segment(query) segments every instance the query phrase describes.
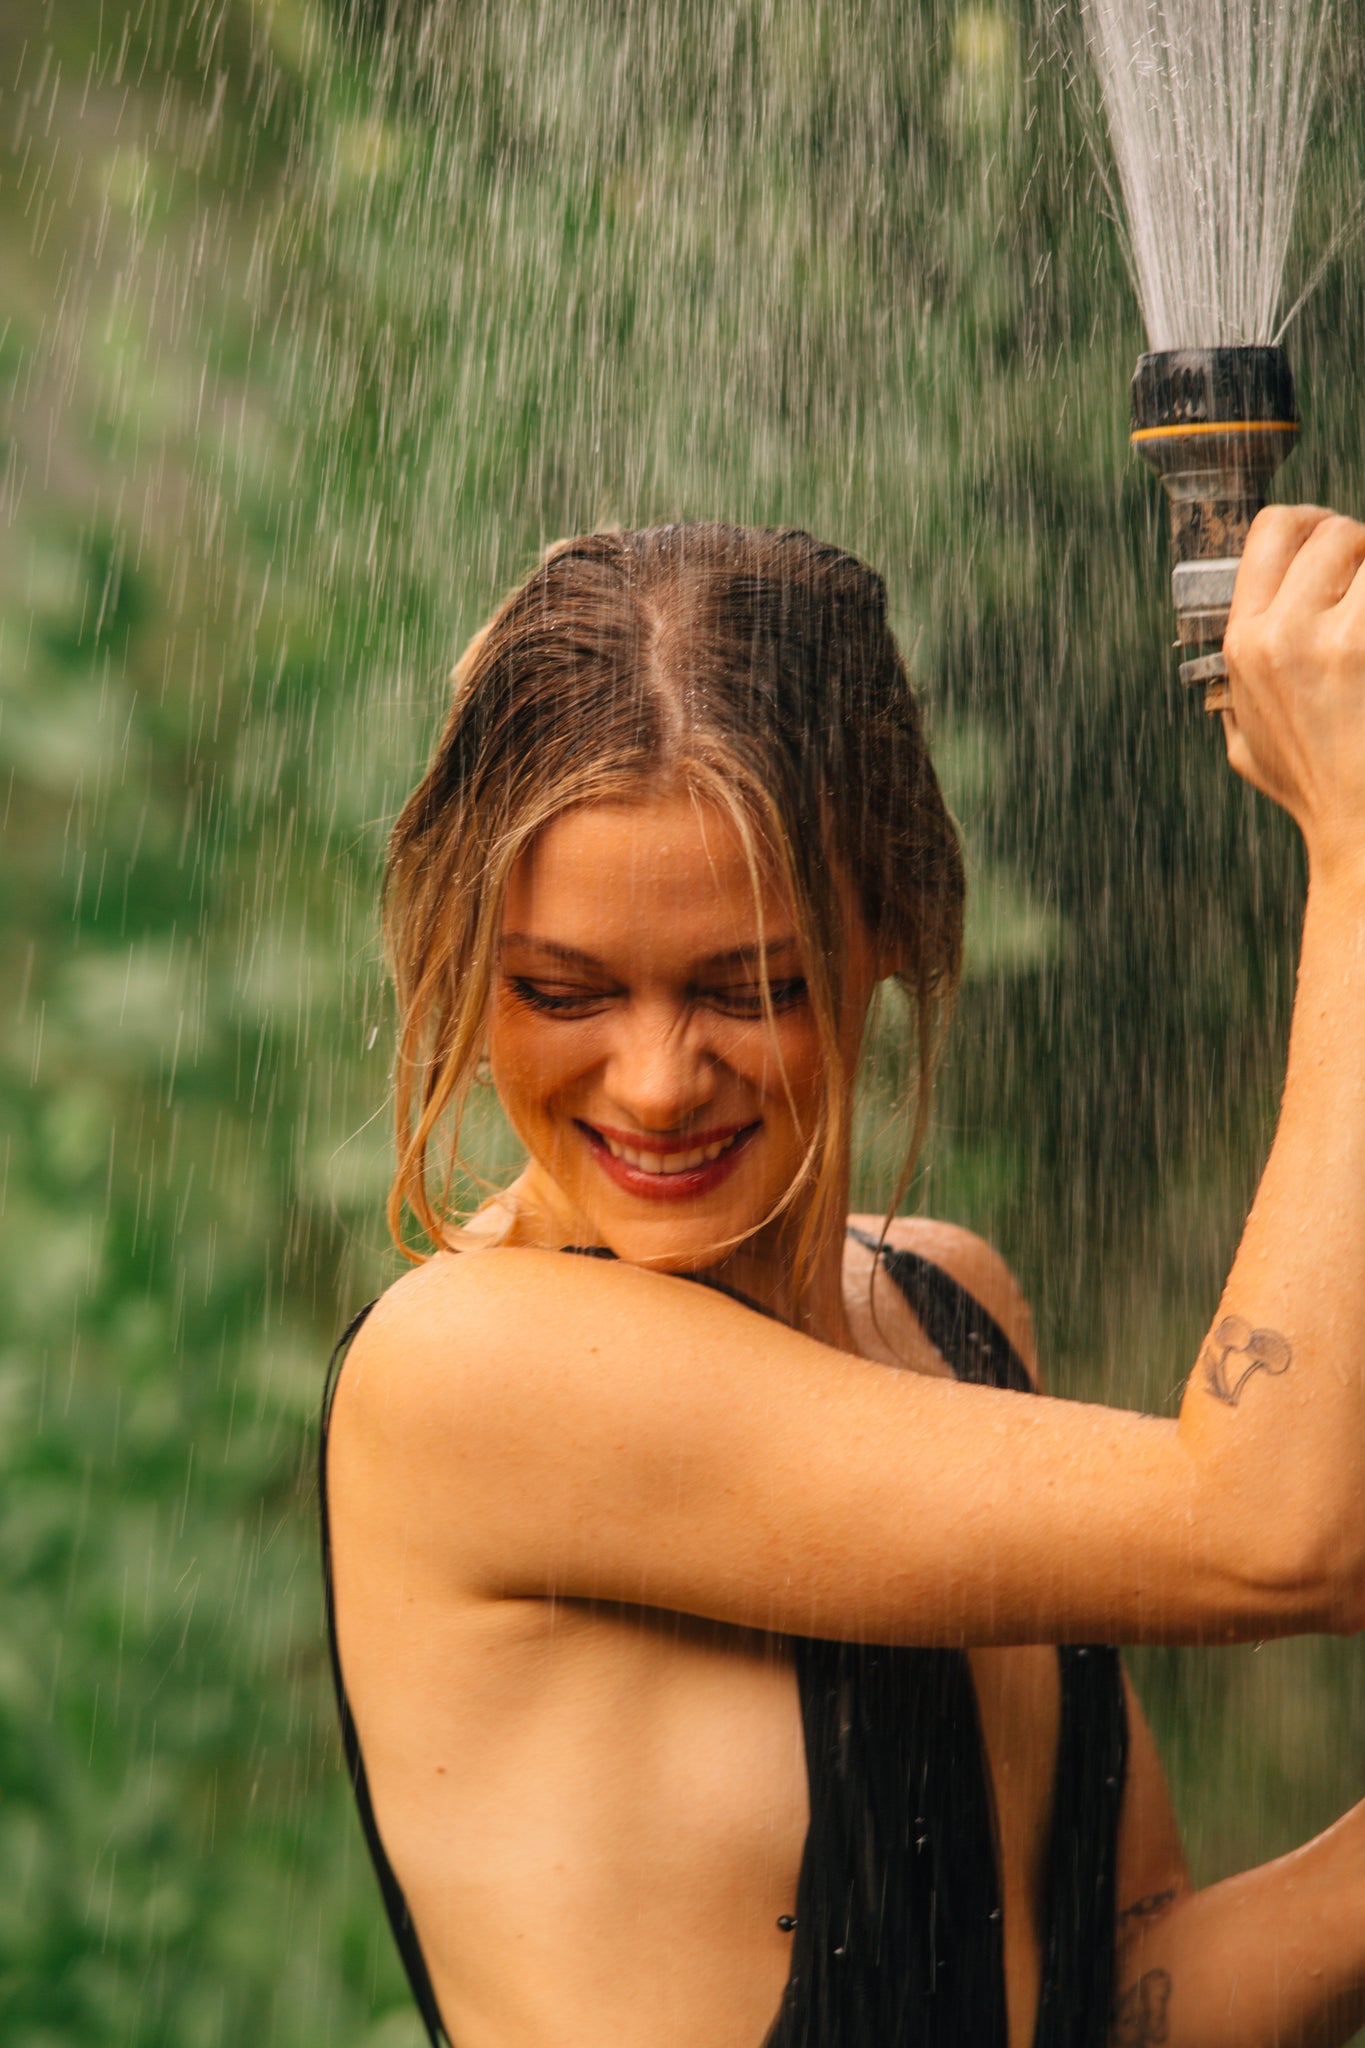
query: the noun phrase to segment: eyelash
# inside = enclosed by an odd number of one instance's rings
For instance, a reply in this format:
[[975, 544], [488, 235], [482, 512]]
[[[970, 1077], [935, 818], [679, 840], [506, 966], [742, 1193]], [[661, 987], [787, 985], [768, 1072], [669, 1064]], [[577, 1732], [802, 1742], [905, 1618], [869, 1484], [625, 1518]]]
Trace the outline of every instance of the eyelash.
[[[540, 1013], [559, 1016], [591, 1014], [609, 998], [606, 993], [591, 992], [555, 994], [529, 978], [508, 976], [508, 986], [517, 1001]], [[757, 992], [751, 997], [721, 990], [701, 993], [717, 1010], [745, 1021], [758, 1020], [764, 1016], [762, 996]], [[795, 1008], [806, 999], [807, 987], [804, 978], [793, 977], [769, 983], [769, 991], [773, 1012], [780, 1013]]]
[[516, 999], [528, 1007], [548, 1014], [581, 1013], [586, 1008], [599, 1003], [603, 998], [591, 993], [556, 995], [550, 993], [532, 981], [513, 976], [508, 978], [508, 985]]
[[[768, 992], [773, 1011], [778, 1014], [796, 1007], [806, 999], [807, 985], [802, 977], [791, 977], [769, 982]], [[752, 996], [732, 992], [712, 991], [711, 997], [716, 1006], [740, 1017], [758, 1019], [764, 1016], [762, 993], [756, 990]]]

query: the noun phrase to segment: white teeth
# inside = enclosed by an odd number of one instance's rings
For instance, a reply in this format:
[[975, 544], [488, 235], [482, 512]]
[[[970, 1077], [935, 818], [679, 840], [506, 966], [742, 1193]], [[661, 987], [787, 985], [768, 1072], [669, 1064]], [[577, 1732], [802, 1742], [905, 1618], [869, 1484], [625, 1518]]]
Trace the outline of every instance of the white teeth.
[[612, 1155], [647, 1173], [656, 1175], [694, 1170], [717, 1159], [734, 1144], [741, 1133], [737, 1132], [730, 1138], [684, 1152], [668, 1154], [643, 1153], [604, 1136], [603, 1140]]

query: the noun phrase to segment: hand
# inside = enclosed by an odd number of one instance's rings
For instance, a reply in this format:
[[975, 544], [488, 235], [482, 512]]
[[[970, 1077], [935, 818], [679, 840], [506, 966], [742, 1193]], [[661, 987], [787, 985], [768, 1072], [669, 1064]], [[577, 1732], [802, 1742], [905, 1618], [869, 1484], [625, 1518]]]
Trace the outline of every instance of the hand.
[[1289, 811], [1302, 829], [1314, 871], [1345, 858], [1365, 864], [1365, 535], [1365, 525], [1312, 506], [1263, 509], [1251, 528], [1237, 582], [1224, 646], [1232, 705], [1222, 713], [1229, 761], [1238, 773]]

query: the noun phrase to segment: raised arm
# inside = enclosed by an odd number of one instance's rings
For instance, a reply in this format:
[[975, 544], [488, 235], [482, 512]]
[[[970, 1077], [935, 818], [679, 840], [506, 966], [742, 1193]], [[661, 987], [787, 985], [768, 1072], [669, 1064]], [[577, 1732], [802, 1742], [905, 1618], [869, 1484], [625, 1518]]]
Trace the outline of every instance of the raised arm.
[[1112, 2048], [1341, 2048], [1365, 2021], [1365, 1806], [1363, 1802], [1310, 1843], [1276, 1860], [1201, 1890], [1164, 1889], [1135, 1898], [1120, 1917]]
[[1129, 1688], [1130, 1747], [1118, 1846], [1115, 1993], [1109, 2048], [1340, 2048], [1365, 2020], [1365, 1802], [1308, 1845], [1257, 1868], [1196, 1891], [1191, 1882], [1158, 1753], [1135, 1696]]
[[1235, 709], [1228, 742], [1233, 764], [1295, 811], [1309, 847], [1311, 881], [1284, 1103], [1274, 1147], [1215, 1321], [1175, 1421], [903, 1375], [836, 1352], [686, 1281], [557, 1253], [499, 1249], [437, 1259], [396, 1285], [362, 1331], [340, 1386], [332, 1445], [333, 1482], [370, 1521], [386, 1517], [404, 1556], [477, 1595], [575, 1595], [672, 1609], [777, 1631], [928, 1643], [1235, 1640], [1308, 1629], [1365, 1627], [1365, 576], [1365, 528], [1300, 511], [1261, 518], [1248, 548], [1229, 645]]
[[1212, 1486], [1207, 1511], [1232, 1518], [1261, 1511], [1308, 1576], [1357, 1591], [1365, 1526], [1365, 1174], [1365, 571], [1365, 526], [1310, 508], [1271, 508], [1258, 519], [1249, 540], [1227, 640], [1234, 709], [1224, 714], [1229, 758], [1236, 770], [1292, 812], [1303, 833], [1309, 858], [1309, 886], [1284, 1094], [1276, 1138], [1210, 1333], [1186, 1390], [1180, 1417], [1181, 1441]]

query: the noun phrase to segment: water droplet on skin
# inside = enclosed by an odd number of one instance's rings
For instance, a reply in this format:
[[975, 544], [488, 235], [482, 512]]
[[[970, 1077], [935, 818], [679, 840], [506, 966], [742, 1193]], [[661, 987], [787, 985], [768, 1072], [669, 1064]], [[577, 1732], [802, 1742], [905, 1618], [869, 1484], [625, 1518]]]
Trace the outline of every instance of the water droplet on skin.
[[[0, 1404], [22, 1577], [0, 1689], [49, 1666], [14, 1752], [52, 1763], [4, 1792], [18, 1840], [60, 1844], [73, 1798], [97, 1857], [83, 1921], [56, 1884], [25, 1949], [59, 1949], [126, 2040], [172, 2025], [147, 1988], [184, 1969], [183, 2031], [299, 2032], [281, 1928], [313, 1923], [306, 2007], [336, 2037], [368, 2034], [331, 1904], [371, 1899], [319, 1674], [314, 1529], [294, 1480], [337, 1316], [392, 1274], [380, 1241], [389, 1160], [374, 900], [383, 836], [441, 722], [449, 660], [548, 535], [691, 512], [790, 522], [857, 545], [883, 569], [970, 857], [966, 974], [915, 1204], [981, 1229], [1029, 1282], [1051, 1386], [1165, 1413], [1239, 1229], [1263, 1108], [1278, 1088], [1302, 887], [1297, 842], [1231, 781], [1165, 678], [1169, 634], [1153, 509], [1122, 443], [1137, 316], [1070, 93], [1003, 4], [769, 8], [761, 37], [736, 1], [606, 11], [594, 38], [572, 5], [397, 8], [339, 0], [196, 0], [162, 9], [66, 0], [59, 49], [36, 8], [0, 10], [10, 124], [0, 140], [0, 248], [15, 279], [0, 327], [7, 435], [0, 467], [0, 804], [15, 1070], [0, 1158], [0, 1278], [9, 1283]], [[1272, 1819], [1307, 1831], [1354, 1796], [1363, 1679], [1356, 1645], [1272, 1643], [1247, 1652], [1137, 1653], [1131, 1667], [1206, 1839], [1244, 1835], [1246, 1785], [1279, 1784], [1291, 1754], [1298, 1802]], [[1365, 343], [1356, 260], [1331, 269], [1293, 331], [1320, 399], [1284, 494], [1365, 506], [1358, 381]], [[1359, 20], [1343, 7], [1279, 297], [1291, 304], [1360, 198]], [[853, 1206], [873, 1212], [896, 1180], [908, 1021], [893, 992], [869, 1047]], [[1264, 303], [1259, 253], [1231, 293], [1185, 275], [1196, 241], [1165, 235], [1168, 300]], [[428, 54], [336, 23], [421, 12], [454, 25]], [[515, 1142], [487, 1105], [467, 1156], [505, 1179]], [[203, 1858], [242, 1907], [223, 1970]], [[1204, 138], [1172, 175], [1223, 175]], [[1317, 7], [1276, 0], [1274, 16], [1296, 35]], [[1284, 222], [1285, 181], [1267, 218], [1266, 275]]]

